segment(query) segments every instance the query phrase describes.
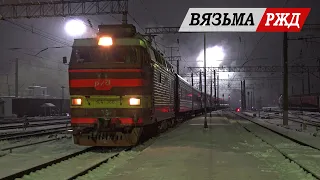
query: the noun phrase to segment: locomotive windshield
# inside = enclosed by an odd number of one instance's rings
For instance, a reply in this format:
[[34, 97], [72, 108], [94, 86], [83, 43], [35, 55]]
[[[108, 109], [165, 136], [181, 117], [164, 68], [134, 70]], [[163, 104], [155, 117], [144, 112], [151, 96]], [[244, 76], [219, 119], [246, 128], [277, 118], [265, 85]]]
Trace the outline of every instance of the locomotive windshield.
[[142, 49], [142, 47], [124, 46], [116, 46], [114, 47], [107, 48], [103, 47], [74, 47], [72, 52], [71, 59], [71, 64], [86, 63], [112, 63], [133, 64], [139, 64], [141, 59]]

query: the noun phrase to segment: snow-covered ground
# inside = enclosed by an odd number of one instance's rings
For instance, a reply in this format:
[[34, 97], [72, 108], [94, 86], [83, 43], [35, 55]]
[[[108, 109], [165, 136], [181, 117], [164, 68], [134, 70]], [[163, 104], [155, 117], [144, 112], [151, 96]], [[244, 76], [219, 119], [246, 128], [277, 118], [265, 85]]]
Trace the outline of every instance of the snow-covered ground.
[[[74, 152], [82, 150], [87, 147], [78, 146], [73, 144], [73, 140], [70, 138], [65, 138], [58, 140], [40, 144], [29, 146], [21, 148], [15, 149], [10, 153], [7, 151], [3, 151], [5, 152], [0, 151], [4, 156], [0, 156], [0, 178], [4, 177], [17, 172], [24, 170], [43, 163], [47, 162]], [[13, 144], [2, 142], [0, 145], [1, 149], [13, 146], [20, 145], [27, 142], [21, 142]], [[28, 141], [32, 142], [38, 141], [34, 138]], [[45, 139], [43, 138], [45, 137], [37, 139], [40, 140]]]
[[257, 138], [243, 128], [236, 122], [223, 117], [208, 117], [209, 130], [203, 130], [203, 117], [199, 117], [185, 123], [173, 131], [162, 136], [153, 144], [142, 152], [131, 151], [123, 154], [119, 157], [101, 166], [90, 173], [79, 178], [80, 179], [110, 179], [125, 180], [129, 179], [134, 180], [138, 179], [167, 180], [192, 179], [243, 180], [254, 179], [265, 180], [275, 179], [288, 180], [308, 180], [314, 179], [311, 175], [306, 173], [295, 164], [288, 161], [278, 152], [274, 150], [271, 146]]
[[[320, 177], [320, 151], [316, 149], [307, 146], [303, 146], [291, 140], [281, 136], [267, 129], [253, 123], [247, 123], [248, 122], [243, 120], [239, 122], [247, 122], [242, 126], [244, 126], [256, 135], [268, 143], [275, 147], [287, 156], [293, 159], [294, 161], [315, 174], [319, 177]], [[296, 137], [300, 135], [296, 133]], [[308, 144], [308, 141], [305, 142]]]

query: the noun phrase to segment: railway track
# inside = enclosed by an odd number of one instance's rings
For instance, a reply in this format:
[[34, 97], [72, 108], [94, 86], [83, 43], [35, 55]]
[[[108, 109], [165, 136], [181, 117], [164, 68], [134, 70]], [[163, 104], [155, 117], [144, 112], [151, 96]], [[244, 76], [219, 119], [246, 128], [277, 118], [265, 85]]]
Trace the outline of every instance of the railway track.
[[63, 127], [59, 127], [47, 129], [36, 130], [32, 131], [20, 132], [10, 133], [4, 134], [0, 134], [0, 141], [4, 140], [8, 140], [24, 138], [35, 136], [45, 135], [57, 133], [65, 132], [70, 128], [65, 126]]
[[[290, 117], [290, 115], [288, 120], [290, 121], [299, 123], [309, 125], [309, 126], [320, 127], [320, 119], [318, 120], [304, 119], [301, 117], [296, 117], [299, 116], [291, 113], [291, 115], [297, 116], [295, 117]], [[272, 119], [273, 118], [281, 118], [283, 117], [278, 114], [271, 114], [271, 116], [268, 112], [267, 115], [267, 116]], [[308, 116], [306, 117], [317, 119], [313, 117], [308, 115], [304, 115], [304, 116]], [[271, 122], [267, 121], [265, 121], [269, 123]]]
[[[26, 179], [30, 179], [34, 180], [41, 179], [74, 179], [82, 175], [106, 162], [111, 159], [118, 156], [121, 152], [130, 150], [132, 148], [122, 149], [99, 148], [97, 147], [90, 147], [85, 149], [68, 155], [48, 162], [25, 170], [9, 176], [3, 178], [0, 180], [12, 180], [17, 178]], [[75, 168], [69, 168], [73, 166]]]
[[230, 115], [230, 113], [234, 116], [237, 116], [252, 123], [246, 124], [242, 123], [237, 120], [237, 123], [248, 132], [252, 134], [259, 139], [269, 145], [275, 150], [282, 154], [286, 159], [293, 163], [297, 165], [305, 171], [311, 174], [315, 179], [320, 179], [320, 160], [318, 159], [320, 155], [320, 148], [309, 144], [305, 142], [300, 141], [289, 136], [284, 133], [281, 133], [275, 130], [268, 127], [262, 125], [256, 122], [251, 118], [243, 114], [232, 112], [227, 113]]
[[[289, 117], [289, 119], [288, 120], [293, 122], [297, 122], [303, 124], [310, 125], [308, 126], [320, 127], [320, 119], [319, 121], [315, 120], [305, 119], [298, 117]], [[282, 116], [278, 115], [272, 115], [269, 117], [278, 118], [282, 118]]]
[[[54, 121], [61, 120], [70, 120], [70, 118], [68, 117], [53, 117], [55, 118], [41, 119], [31, 118], [27, 118], [28, 122], [40, 122], [51, 121], [56, 120]], [[0, 119], [0, 125], [10, 124], [23, 123], [25, 122], [25, 119], [21, 118], [17, 119], [8, 119], [2, 120], [4, 119]]]
[[[36, 127], [48, 126], [55, 125], [69, 124], [70, 122], [70, 120], [53, 120], [55, 121], [47, 122], [38, 122], [34, 123], [36, 122], [31, 122], [27, 127], [27, 128]], [[16, 124], [15, 122], [15, 125], [9, 125], [7, 124], [3, 126], [0, 125], [0, 130], [18, 129], [20, 129], [25, 127], [24, 124]]]
[[[53, 179], [64, 179], [71, 180], [80, 178], [85, 175], [92, 176], [90, 175], [94, 174], [93, 170], [98, 170], [104, 167], [100, 166], [109, 162], [108, 161], [117, 157], [122, 153], [132, 150], [139, 152], [150, 146], [159, 136], [157, 136], [141, 143], [134, 147], [122, 148], [108, 148], [94, 147], [90, 147], [78, 152], [73, 153], [55, 160], [33, 167], [25, 170], [0, 179], [1, 180], [11, 180], [19, 178], [28, 180], [30, 179], [34, 180]], [[169, 129], [161, 134], [169, 133], [173, 130], [179, 127], [183, 122], [178, 124], [174, 127]]]

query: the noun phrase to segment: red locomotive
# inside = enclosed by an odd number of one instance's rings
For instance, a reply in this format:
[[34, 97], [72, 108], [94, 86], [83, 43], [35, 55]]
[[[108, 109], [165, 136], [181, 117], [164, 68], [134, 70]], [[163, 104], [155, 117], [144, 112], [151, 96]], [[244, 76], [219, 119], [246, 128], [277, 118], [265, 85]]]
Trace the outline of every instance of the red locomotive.
[[[180, 119], [204, 112], [204, 96], [201, 92], [190, 85], [187, 82], [174, 72], [172, 65], [154, 48], [150, 44], [143, 36], [138, 33], [133, 25], [100, 25], [97, 38], [83, 39], [77, 39], [74, 41], [71, 59], [69, 65], [69, 83], [71, 99], [71, 122], [73, 130], [74, 143], [81, 145], [92, 146], [131, 146], [137, 144], [142, 137], [149, 137], [174, 125]], [[207, 102], [208, 110], [211, 109], [210, 104], [210, 95]]]

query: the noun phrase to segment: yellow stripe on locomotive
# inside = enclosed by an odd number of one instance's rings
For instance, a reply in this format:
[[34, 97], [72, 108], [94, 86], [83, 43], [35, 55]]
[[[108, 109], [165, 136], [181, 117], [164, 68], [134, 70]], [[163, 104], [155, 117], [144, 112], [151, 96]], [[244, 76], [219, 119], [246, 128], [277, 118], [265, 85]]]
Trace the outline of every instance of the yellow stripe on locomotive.
[[89, 97], [78, 95], [71, 95], [71, 108], [89, 108], [87, 109], [96, 108], [151, 108], [151, 97], [149, 96], [136, 95], [118, 96], [109, 96], [93, 95], [88, 98]]

